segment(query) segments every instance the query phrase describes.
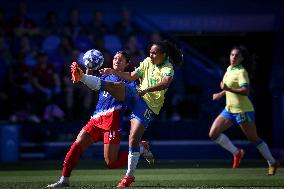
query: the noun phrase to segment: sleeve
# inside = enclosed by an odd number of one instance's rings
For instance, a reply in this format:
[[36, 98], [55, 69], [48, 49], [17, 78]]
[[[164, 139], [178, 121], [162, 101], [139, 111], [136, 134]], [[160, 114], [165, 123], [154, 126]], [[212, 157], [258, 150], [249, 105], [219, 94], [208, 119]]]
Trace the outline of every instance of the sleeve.
[[139, 67], [135, 69], [135, 73], [137, 73], [140, 78], [142, 78], [145, 72], [145, 68], [147, 63], [147, 60], [148, 62], [150, 58], [149, 57], [147, 58], [142, 62], [141, 62]]
[[100, 78], [99, 78], [95, 76], [83, 74], [82, 77], [81, 82], [82, 82], [90, 88], [90, 89], [95, 90], [99, 90], [101, 86], [101, 82]]
[[169, 77], [173, 77], [174, 75], [174, 71], [172, 67], [165, 67], [162, 69], [162, 73], [164, 77], [169, 76]]
[[248, 87], [249, 85], [249, 79], [248, 74], [246, 70], [244, 70], [240, 72], [238, 79], [238, 83], [240, 87]]

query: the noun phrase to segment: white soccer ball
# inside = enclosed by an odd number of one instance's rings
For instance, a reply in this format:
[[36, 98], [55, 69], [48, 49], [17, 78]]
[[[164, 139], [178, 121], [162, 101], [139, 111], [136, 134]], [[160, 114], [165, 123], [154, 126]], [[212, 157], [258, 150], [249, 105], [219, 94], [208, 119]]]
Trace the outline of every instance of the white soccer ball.
[[95, 70], [100, 68], [103, 64], [104, 60], [103, 54], [100, 51], [93, 49], [86, 51], [85, 54], [83, 56], [83, 62], [86, 68], [91, 69], [95, 69]]

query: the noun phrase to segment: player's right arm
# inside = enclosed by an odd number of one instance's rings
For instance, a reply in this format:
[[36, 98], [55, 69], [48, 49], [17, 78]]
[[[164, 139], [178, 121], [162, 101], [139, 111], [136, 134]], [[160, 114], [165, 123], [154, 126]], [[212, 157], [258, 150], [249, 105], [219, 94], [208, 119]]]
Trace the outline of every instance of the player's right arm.
[[225, 90], [222, 91], [218, 93], [214, 93], [212, 97], [212, 100], [220, 100], [225, 94]]

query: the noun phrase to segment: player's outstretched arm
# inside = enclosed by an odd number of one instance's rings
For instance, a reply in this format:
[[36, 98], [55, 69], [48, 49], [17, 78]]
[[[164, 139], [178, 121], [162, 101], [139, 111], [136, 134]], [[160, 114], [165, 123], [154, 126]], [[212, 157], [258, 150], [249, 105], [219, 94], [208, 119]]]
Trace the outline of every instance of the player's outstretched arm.
[[82, 82], [86, 85], [91, 89], [96, 91], [100, 89], [101, 84], [101, 80], [98, 77], [90, 75], [83, 74], [83, 71], [81, 70], [76, 62], [73, 62], [71, 66], [71, 69], [72, 79], [71, 79], [73, 82], [74, 83], [81, 81]]
[[109, 68], [104, 68], [102, 69], [101, 69], [98, 71], [102, 74], [107, 74], [105, 75], [113, 74], [125, 80], [132, 81], [133, 81], [139, 78], [138, 74], [135, 72], [124, 72]]

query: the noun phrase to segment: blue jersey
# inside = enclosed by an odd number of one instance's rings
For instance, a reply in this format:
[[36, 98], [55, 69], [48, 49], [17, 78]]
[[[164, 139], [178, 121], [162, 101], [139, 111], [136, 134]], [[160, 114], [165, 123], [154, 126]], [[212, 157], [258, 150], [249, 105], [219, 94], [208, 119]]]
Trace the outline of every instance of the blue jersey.
[[[124, 107], [123, 102], [121, 102], [117, 100], [113, 97], [107, 92], [101, 89], [99, 91], [99, 97], [98, 102], [96, 108], [96, 109], [93, 116], [99, 112], [103, 112], [107, 110], [114, 109], [120, 109]], [[102, 80], [113, 82], [124, 82], [123, 80], [118, 77], [114, 75], [101, 75], [100, 78]]]
[[[99, 91], [99, 97], [96, 109], [93, 114], [93, 118], [94, 116], [98, 116], [98, 114], [102, 114], [103, 112], [107, 112], [119, 109], [125, 109], [126, 107], [123, 102], [121, 102], [117, 100], [108, 93], [108, 92], [101, 89]], [[128, 83], [128, 81], [125, 81], [118, 77], [114, 75], [101, 75], [100, 78], [102, 80], [113, 82], [121, 82]]]
[[[92, 122], [94, 126], [101, 128], [105, 130], [119, 130], [121, 126], [123, 118], [123, 114], [126, 107], [123, 102], [118, 101], [118, 100], [113, 97], [107, 92], [101, 89], [99, 91], [99, 97], [96, 108], [92, 116], [90, 121]], [[128, 81], [125, 81], [118, 77], [114, 75], [101, 75], [99, 79], [112, 82], [121, 82], [128, 83]]]
[[[99, 89], [99, 97], [97, 105], [92, 117], [91, 120], [95, 126], [101, 128], [105, 130], [119, 130], [122, 123], [124, 110], [126, 109], [126, 104], [125, 106], [124, 102], [119, 101], [113, 97], [107, 92], [103, 90]], [[131, 85], [136, 86], [136, 82], [131, 82], [123, 80], [120, 78], [114, 75], [101, 75], [99, 79], [112, 82], [122, 82], [128, 85], [133, 86]]]

